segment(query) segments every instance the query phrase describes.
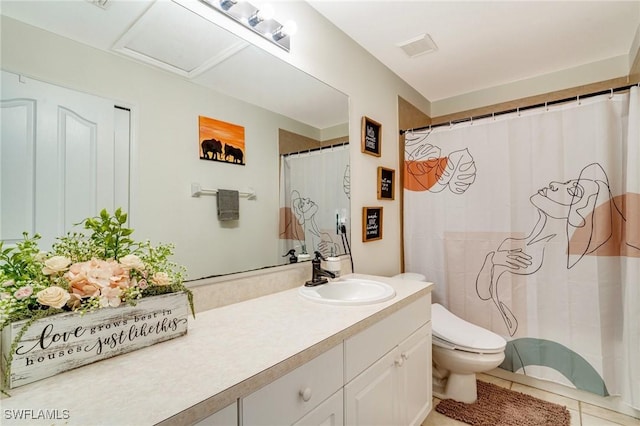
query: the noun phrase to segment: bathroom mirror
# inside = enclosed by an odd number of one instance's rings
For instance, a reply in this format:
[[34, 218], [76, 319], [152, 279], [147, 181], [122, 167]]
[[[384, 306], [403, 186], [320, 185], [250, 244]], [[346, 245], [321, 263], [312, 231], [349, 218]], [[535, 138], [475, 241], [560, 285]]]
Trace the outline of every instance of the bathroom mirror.
[[[16, 50], [25, 42], [25, 55], [34, 55], [24, 63], [14, 53], [7, 69], [3, 52], [3, 68], [71, 89], [124, 102], [131, 107], [133, 128], [133, 156], [138, 158], [132, 174], [131, 210], [136, 233], [152, 240], [175, 243], [175, 261], [185, 266], [190, 280], [286, 264], [290, 261], [281, 251], [279, 224], [280, 129], [318, 142], [318, 148], [329, 140], [345, 142], [348, 135], [348, 99], [346, 95], [221, 28], [185, 7], [182, 1], [107, 2], [104, 9], [90, 2], [48, 1], [7, 1], [2, 4], [2, 50]], [[197, 115], [204, 115], [244, 127], [247, 148], [246, 165], [216, 164], [199, 159]], [[225, 224], [216, 220], [216, 197], [192, 197], [189, 188], [194, 181], [205, 187], [256, 191], [256, 200], [240, 199], [241, 220], [236, 223]], [[148, 114], [162, 116], [164, 110], [173, 110], [171, 120], [156, 120], [157, 129], [150, 130]], [[348, 206], [339, 208], [339, 217], [350, 218]], [[99, 49], [99, 53], [86, 52], [86, 45]], [[207, 7], [202, 2], [191, 2], [194, 8]], [[50, 46], [60, 46], [54, 55], [45, 54], [53, 50]], [[171, 167], [171, 173], [161, 172], [162, 167]]]

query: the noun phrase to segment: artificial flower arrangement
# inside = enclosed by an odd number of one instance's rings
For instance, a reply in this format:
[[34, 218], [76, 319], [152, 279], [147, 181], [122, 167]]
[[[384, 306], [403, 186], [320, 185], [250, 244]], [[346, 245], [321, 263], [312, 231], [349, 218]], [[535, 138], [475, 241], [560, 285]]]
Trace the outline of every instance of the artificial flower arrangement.
[[0, 241], [0, 331], [13, 322], [27, 320], [22, 332], [33, 322], [44, 317], [66, 312], [78, 312], [82, 314], [96, 310], [116, 308], [123, 304], [135, 305], [139, 299], [169, 293], [186, 292], [192, 314], [194, 313], [192, 293], [184, 286], [185, 268], [168, 260], [173, 254], [173, 244], [152, 245], [149, 241], [138, 242], [131, 239], [132, 229], [126, 228], [127, 214], [118, 209], [112, 215], [103, 209], [98, 216], [85, 219], [80, 223], [89, 233], [74, 232], [58, 238], [49, 252], [42, 252], [38, 246], [39, 235], [29, 236], [24, 232], [24, 239], [12, 247], [5, 248]]

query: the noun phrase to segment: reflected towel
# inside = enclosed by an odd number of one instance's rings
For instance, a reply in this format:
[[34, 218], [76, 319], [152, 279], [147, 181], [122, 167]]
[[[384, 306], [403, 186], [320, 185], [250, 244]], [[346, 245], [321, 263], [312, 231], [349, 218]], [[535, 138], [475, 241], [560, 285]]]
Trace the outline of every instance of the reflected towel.
[[219, 221], [238, 220], [239, 218], [239, 191], [233, 190], [218, 189], [217, 194], [217, 211]]

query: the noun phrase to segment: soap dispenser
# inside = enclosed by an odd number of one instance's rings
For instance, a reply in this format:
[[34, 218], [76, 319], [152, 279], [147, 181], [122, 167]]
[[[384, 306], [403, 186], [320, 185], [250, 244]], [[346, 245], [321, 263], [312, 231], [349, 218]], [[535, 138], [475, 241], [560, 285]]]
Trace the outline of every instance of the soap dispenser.
[[302, 261], [309, 260], [311, 257], [307, 252], [305, 244], [302, 244], [302, 250], [301, 254], [298, 255], [298, 260]]
[[288, 252], [283, 255], [283, 257], [289, 256], [289, 263], [297, 263], [298, 259], [295, 253], [295, 249], [290, 249]]
[[340, 275], [341, 271], [341, 265], [340, 258], [336, 256], [334, 256], [334, 250], [332, 246], [331, 251], [331, 255], [325, 259], [325, 269], [333, 273], [337, 279]]

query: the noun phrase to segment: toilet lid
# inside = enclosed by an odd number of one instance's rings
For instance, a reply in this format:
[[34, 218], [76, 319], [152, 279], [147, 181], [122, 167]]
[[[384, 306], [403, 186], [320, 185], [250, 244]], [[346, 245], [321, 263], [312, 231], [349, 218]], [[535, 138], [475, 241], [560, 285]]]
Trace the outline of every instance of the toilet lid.
[[451, 349], [456, 349], [479, 353], [495, 353], [503, 351], [506, 345], [506, 340], [500, 336], [488, 330], [468, 322], [456, 316], [450, 312], [440, 304], [434, 303], [432, 306], [432, 332], [434, 337], [433, 344]]

